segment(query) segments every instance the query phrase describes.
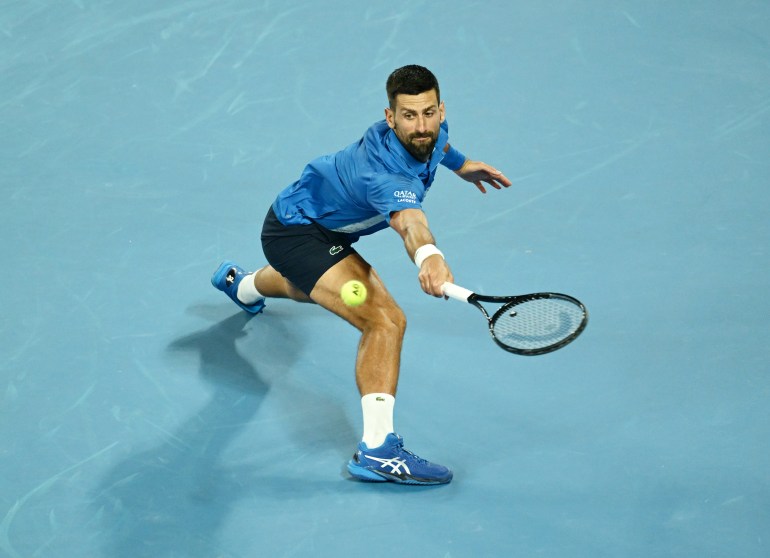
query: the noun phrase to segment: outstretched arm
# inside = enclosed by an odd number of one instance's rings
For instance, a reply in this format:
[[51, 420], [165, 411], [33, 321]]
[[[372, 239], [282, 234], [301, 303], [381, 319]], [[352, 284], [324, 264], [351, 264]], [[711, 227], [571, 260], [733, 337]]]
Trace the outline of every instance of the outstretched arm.
[[[405, 209], [391, 214], [390, 226], [402, 237], [408, 255], [414, 261], [419, 248], [429, 246], [435, 246], [435, 240], [428, 226], [427, 218], [421, 209]], [[438, 297], [444, 296], [441, 287], [444, 282], [453, 282], [452, 273], [441, 254], [435, 253], [424, 258], [420, 266], [418, 277], [421, 287], [427, 294]]]

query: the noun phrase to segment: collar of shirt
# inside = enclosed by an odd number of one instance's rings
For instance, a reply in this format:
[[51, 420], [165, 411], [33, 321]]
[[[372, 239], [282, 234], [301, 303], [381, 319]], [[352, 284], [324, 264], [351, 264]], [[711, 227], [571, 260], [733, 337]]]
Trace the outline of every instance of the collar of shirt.
[[448, 135], [447, 128], [443, 122], [439, 130], [439, 135], [431, 157], [428, 162], [421, 162], [414, 158], [406, 149], [402, 144], [392, 129], [389, 129], [385, 137], [385, 144], [388, 150], [394, 157], [399, 166], [414, 176], [424, 178], [427, 172], [433, 171], [444, 157], [443, 150], [448, 141]]

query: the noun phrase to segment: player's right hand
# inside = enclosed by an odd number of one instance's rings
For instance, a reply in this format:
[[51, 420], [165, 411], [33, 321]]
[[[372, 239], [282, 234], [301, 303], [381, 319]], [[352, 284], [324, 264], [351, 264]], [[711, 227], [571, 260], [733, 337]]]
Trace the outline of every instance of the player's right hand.
[[454, 283], [453, 275], [449, 267], [443, 258], [439, 254], [435, 254], [423, 260], [418, 276], [421, 287], [424, 292], [432, 296], [441, 298], [445, 296], [442, 289], [442, 285], [446, 282]]

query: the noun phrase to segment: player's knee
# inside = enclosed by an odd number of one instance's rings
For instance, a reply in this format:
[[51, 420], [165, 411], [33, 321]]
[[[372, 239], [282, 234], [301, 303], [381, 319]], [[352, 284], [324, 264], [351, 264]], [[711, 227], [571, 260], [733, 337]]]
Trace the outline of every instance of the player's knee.
[[372, 331], [374, 330], [394, 336], [403, 337], [406, 327], [406, 318], [400, 307], [393, 301], [387, 302], [389, 303], [369, 306], [366, 310], [368, 310], [360, 316], [361, 320], [353, 323], [363, 331], [367, 330]]
[[406, 316], [399, 306], [393, 303], [380, 309], [372, 325], [379, 329], [386, 330], [394, 335], [403, 336], [406, 328]]
[[311, 298], [305, 293], [291, 283], [286, 279], [286, 287], [287, 293], [289, 298], [297, 302], [308, 303], [313, 302]]
[[402, 336], [405, 332], [407, 323], [405, 314], [400, 307], [394, 304], [392, 308], [388, 311], [388, 318], [390, 322], [393, 326]]

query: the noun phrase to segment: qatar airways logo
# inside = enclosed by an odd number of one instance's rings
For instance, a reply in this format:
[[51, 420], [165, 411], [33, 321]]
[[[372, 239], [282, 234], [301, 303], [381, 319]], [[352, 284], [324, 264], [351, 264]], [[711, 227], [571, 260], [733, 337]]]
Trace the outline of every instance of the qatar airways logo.
[[394, 192], [394, 197], [400, 202], [416, 204], [417, 202], [417, 197], [415, 193], [411, 191], [407, 190], [398, 190]]

